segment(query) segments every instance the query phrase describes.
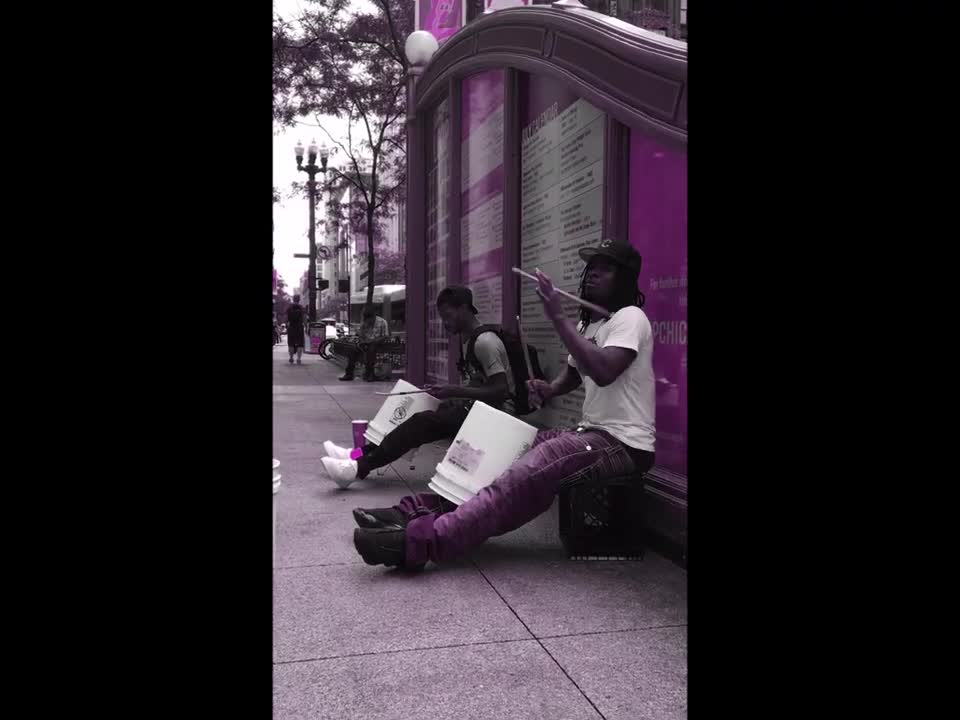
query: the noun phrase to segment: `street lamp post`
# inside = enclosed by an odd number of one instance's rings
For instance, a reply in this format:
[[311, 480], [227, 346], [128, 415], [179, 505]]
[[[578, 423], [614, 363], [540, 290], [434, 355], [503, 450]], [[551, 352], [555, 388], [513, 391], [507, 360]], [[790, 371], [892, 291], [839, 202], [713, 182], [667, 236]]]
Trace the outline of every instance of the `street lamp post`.
[[317, 303], [317, 284], [316, 261], [317, 256], [315, 211], [316, 199], [316, 184], [315, 177], [318, 171], [325, 175], [327, 161], [329, 153], [325, 145], [320, 148], [321, 167], [316, 165], [318, 149], [314, 140], [307, 149], [308, 155], [308, 164], [303, 166], [304, 148], [298, 140], [295, 151], [298, 170], [308, 173], [309, 219], [308, 237], [309, 241], [309, 264], [308, 275], [310, 283], [308, 294], [309, 299], [308, 318], [311, 323], [316, 321]]

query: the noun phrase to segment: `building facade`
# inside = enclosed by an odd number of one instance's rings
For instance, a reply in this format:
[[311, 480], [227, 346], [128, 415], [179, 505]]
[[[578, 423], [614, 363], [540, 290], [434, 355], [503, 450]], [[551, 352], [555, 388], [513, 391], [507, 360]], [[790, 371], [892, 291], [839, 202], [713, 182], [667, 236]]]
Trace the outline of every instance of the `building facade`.
[[[559, 287], [576, 294], [583, 265], [577, 250], [608, 238], [631, 243], [644, 257], [640, 283], [655, 336], [654, 369], [657, 381], [657, 467], [648, 479], [663, 507], [652, 522], [664, 522], [664, 534], [682, 544], [686, 502], [686, 424], [687, 260], [686, 251], [687, 43], [586, 9], [533, 5], [482, 14], [446, 38], [427, 65], [414, 71], [408, 98], [407, 274], [407, 379], [414, 384], [457, 382], [456, 352], [451, 349], [432, 300], [446, 284], [470, 285], [482, 320], [516, 329], [518, 315], [548, 377], [556, 377], [567, 354], [543, 312], [532, 284], [510, 271], [514, 267], [545, 270]], [[544, 427], [577, 423], [583, 398], [580, 390], [564, 397], [529, 418]], [[570, 304], [567, 311], [574, 317], [578, 306]]]

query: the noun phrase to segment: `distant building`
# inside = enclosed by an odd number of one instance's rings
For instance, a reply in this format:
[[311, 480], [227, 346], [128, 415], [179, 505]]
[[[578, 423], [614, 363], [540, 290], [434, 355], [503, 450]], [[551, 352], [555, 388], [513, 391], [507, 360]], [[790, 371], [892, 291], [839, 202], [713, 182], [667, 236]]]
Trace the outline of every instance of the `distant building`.
[[[342, 180], [332, 184], [324, 199], [324, 218], [318, 245], [321, 255], [318, 261], [318, 275], [329, 283], [328, 288], [319, 294], [319, 301], [322, 306], [338, 294], [346, 302], [349, 294], [364, 290], [367, 285], [367, 241], [365, 219], [357, 218], [351, 223], [350, 210], [358, 191], [350, 182]], [[375, 252], [406, 253], [406, 197], [401, 192], [395, 201], [389, 204], [390, 215], [381, 221], [375, 244]], [[337, 169], [345, 175], [356, 175], [351, 163], [345, 161]], [[370, 161], [359, 161], [361, 177], [368, 183], [371, 176], [366, 173]], [[395, 180], [388, 172], [380, 175], [380, 182], [392, 186]], [[345, 309], [342, 313], [345, 320], [346, 314]]]

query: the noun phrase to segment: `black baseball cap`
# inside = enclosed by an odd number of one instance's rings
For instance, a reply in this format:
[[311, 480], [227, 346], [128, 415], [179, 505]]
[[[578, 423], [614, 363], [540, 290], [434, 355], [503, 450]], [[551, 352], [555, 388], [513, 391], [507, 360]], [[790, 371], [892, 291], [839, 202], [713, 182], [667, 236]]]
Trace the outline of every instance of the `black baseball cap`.
[[601, 242], [597, 247], [580, 249], [578, 254], [585, 262], [589, 262], [592, 258], [599, 256], [607, 257], [619, 265], [625, 267], [633, 273], [639, 275], [642, 259], [639, 253], [628, 244], [607, 239]]
[[473, 296], [472, 292], [469, 288], [462, 286], [449, 286], [440, 292], [437, 298], [437, 306], [444, 304], [448, 304], [457, 307], [467, 305], [473, 314], [478, 314], [478, 311], [473, 304]]

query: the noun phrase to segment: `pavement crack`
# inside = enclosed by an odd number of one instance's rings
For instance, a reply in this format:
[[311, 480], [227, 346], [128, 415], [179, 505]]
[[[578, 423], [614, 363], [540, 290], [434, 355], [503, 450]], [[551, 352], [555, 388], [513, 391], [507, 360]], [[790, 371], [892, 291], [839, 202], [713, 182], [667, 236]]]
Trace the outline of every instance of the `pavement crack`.
[[602, 720], [606, 720], [604, 715], [590, 698], [579, 685], [532, 631], [489, 579], [483, 571], [475, 562], [471, 561], [475, 568], [483, 578], [499, 597], [531, 636], [567, 678], [590, 705]]
[[634, 632], [658, 629], [681, 628], [687, 627], [686, 623], [681, 624], [674, 624], [654, 625], [630, 628], [610, 630], [588, 631], [584, 632], [537, 636], [537, 639], [544, 640], [572, 637], [607, 634]]
[[423, 651], [427, 650], [450, 649], [521, 642], [528, 642], [536, 638], [511, 639], [452, 644], [411, 648], [353, 653], [347, 653], [342, 655], [322, 656], [301, 659], [280, 661], [274, 661], [273, 665], [286, 665], [320, 661], [361, 657]]

